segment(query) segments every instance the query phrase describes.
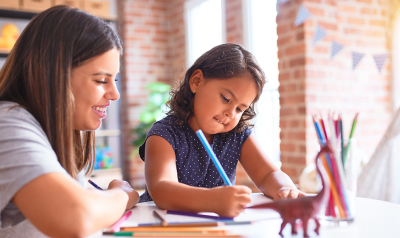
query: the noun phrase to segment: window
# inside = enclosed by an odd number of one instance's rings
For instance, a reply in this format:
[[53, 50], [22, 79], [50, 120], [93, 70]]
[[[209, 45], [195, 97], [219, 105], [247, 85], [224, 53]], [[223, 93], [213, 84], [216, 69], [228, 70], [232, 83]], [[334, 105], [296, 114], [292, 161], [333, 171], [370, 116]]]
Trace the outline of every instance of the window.
[[254, 54], [257, 60], [264, 71], [268, 81], [264, 88], [262, 95], [257, 104], [257, 116], [255, 122], [254, 132], [258, 140], [270, 158], [278, 164], [280, 160], [279, 113], [280, 108], [279, 103], [279, 95], [278, 88], [279, 84], [278, 77], [277, 34], [276, 13], [276, 0], [243, 0], [244, 40], [244, 44], [247, 49]]
[[190, 67], [201, 55], [215, 46], [225, 42], [225, 15], [223, 10], [225, 9], [223, 0], [190, 0], [185, 3], [186, 30], [187, 34], [187, 63]]

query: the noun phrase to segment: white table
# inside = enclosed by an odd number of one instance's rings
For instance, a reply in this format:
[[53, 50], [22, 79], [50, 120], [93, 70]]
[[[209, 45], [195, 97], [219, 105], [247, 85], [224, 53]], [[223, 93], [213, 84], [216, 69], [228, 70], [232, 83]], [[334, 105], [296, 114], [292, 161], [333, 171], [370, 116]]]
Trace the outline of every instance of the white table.
[[[376, 200], [361, 198], [356, 198], [356, 218], [354, 222], [344, 227], [324, 225], [320, 228], [320, 237], [314, 232], [315, 226], [314, 220], [309, 222], [308, 233], [310, 237], [333, 238], [353, 238], [400, 237], [400, 205]], [[282, 220], [280, 219], [279, 214], [271, 210], [263, 210], [251, 209], [252, 211], [246, 209], [245, 213], [238, 216], [238, 220], [245, 220], [251, 217], [254, 219], [265, 219], [256, 222], [250, 225], [234, 225], [224, 226], [223, 228], [231, 231], [235, 234], [239, 234], [248, 237], [257, 237], [280, 238], [278, 234]], [[137, 222], [140, 223], [157, 222], [157, 220], [152, 214], [152, 210], [158, 209], [152, 202], [138, 204], [132, 211], [134, 212], [128, 222], [133, 223]], [[298, 235], [292, 236], [290, 224], [289, 223], [283, 231], [284, 237], [303, 237], [303, 232], [300, 225], [298, 229]], [[266, 198], [260, 198], [260, 194], [252, 194], [253, 198], [259, 202]], [[90, 237], [114, 237], [99, 234], [98, 233]], [[168, 215], [170, 220], [172, 215]], [[185, 218], [189, 221], [191, 218]]]

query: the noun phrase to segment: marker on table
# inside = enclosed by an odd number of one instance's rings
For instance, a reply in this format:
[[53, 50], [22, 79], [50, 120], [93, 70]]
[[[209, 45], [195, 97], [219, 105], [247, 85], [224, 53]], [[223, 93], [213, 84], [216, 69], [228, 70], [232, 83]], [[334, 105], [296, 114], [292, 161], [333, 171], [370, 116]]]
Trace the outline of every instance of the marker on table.
[[231, 186], [233, 186], [226, 173], [223, 169], [222, 166], [216, 156], [208, 142], [204, 134], [201, 129], [196, 132], [196, 133], [206, 150], [214, 164], [224, 181], [226, 185]]
[[89, 183], [94, 187], [100, 190], [104, 190], [103, 189], [93, 182], [94, 181], [88, 180]]
[[114, 232], [118, 232], [120, 231], [120, 227], [123, 222], [127, 220], [132, 213], [131, 209], [130, 211], [129, 211], [122, 216], [116, 223], [111, 226], [111, 230]]

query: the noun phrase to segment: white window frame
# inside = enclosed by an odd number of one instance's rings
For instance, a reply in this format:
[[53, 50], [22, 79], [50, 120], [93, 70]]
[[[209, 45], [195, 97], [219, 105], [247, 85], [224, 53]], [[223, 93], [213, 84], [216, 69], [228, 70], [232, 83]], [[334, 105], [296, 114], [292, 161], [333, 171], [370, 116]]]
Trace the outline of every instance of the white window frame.
[[[243, 44], [245, 48], [252, 52], [254, 47], [251, 38], [253, 29], [250, 27], [252, 23], [252, 18], [249, 13], [251, 8], [250, 3], [251, 0], [242, 0], [243, 34]], [[273, 147], [273, 151], [265, 151], [271, 158], [276, 164], [279, 168], [281, 164], [279, 159], [280, 157], [280, 148], [278, 151], [274, 151], [279, 147], [280, 141], [279, 135], [280, 131], [279, 125], [277, 129], [273, 127], [273, 131], [270, 133], [278, 134], [278, 141], [274, 141], [271, 143], [277, 143], [279, 144]], [[268, 88], [264, 87], [264, 93], [263, 91], [264, 97], [266, 93], [270, 94], [270, 100], [279, 100], [279, 92], [274, 88]], [[275, 124], [277, 118], [273, 117], [274, 118], [270, 118], [273, 124]], [[270, 109], [271, 111], [278, 110], [272, 106]], [[262, 97], [259, 99], [261, 100], [264, 98]], [[256, 128], [254, 128], [256, 133]], [[269, 1], [271, 0], [264, 0]]]
[[[186, 64], [189, 69], [190, 65], [190, 58], [191, 54], [190, 50], [192, 49], [192, 38], [191, 40], [193, 30], [189, 26], [190, 15], [189, 13], [191, 9], [208, 1], [210, 0], [190, 0], [185, 2], [185, 11], [184, 15], [185, 25], [186, 50]], [[226, 42], [226, 13], [225, 0], [220, 0], [221, 2], [221, 16], [222, 38], [222, 43]]]

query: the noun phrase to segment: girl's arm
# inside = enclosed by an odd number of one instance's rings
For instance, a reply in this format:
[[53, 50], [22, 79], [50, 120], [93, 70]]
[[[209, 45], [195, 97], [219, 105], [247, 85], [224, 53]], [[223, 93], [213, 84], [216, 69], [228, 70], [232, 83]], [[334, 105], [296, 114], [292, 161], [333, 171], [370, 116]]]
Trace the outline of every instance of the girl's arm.
[[177, 174], [175, 153], [171, 145], [164, 138], [154, 135], [148, 138], [146, 142], [145, 153], [145, 175], [147, 188], [151, 196], [158, 207], [162, 209], [177, 210], [193, 212], [214, 212], [220, 215], [232, 217], [237, 215], [244, 210], [245, 206], [252, 200], [249, 195], [251, 191], [248, 187], [242, 186], [230, 186], [217, 187], [210, 189], [190, 186], [178, 182]]
[[304, 196], [305, 194], [298, 190], [288, 175], [283, 172], [276, 167], [267, 157], [261, 150], [261, 148], [258, 144], [254, 135], [252, 133], [245, 142], [242, 147], [240, 158], [240, 162], [249, 176], [257, 187], [266, 195], [275, 199], [288, 198], [296, 198], [300, 196]]
[[83, 237], [110, 226], [114, 223], [121, 217], [125, 210], [130, 208], [136, 204], [139, 200], [139, 196], [137, 192], [132, 189], [127, 182], [115, 180], [110, 183], [109, 190], [103, 191], [97, 191], [87, 190], [81, 187], [77, 182], [67, 175], [59, 173], [49, 173], [38, 177], [21, 188], [13, 197], [13, 201], [18, 208], [29, 221], [40, 231], [46, 235], [52, 237]]

